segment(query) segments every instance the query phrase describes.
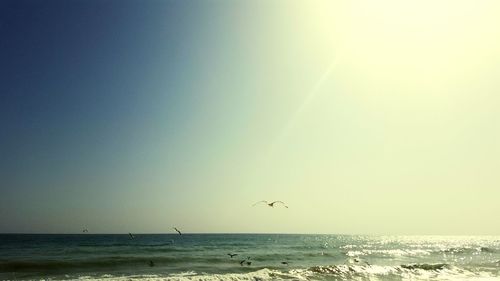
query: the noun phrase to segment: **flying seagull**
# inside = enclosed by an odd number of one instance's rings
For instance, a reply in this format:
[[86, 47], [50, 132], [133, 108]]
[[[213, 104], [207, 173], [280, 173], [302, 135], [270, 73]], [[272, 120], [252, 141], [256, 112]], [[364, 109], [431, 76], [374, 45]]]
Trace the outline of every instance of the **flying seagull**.
[[182, 235], [181, 231], [179, 230], [175, 227], [172, 228], [177, 232], [178, 232], [179, 235]]
[[240, 260], [240, 265], [243, 266], [246, 261], [247, 266], [248, 265], [251, 265], [251, 261], [249, 261], [250, 259], [250, 257], [246, 257], [248, 258], [242, 260], [241, 262]]
[[84, 233], [88, 233], [88, 229], [86, 228], [81, 231]]
[[268, 205], [270, 207], [274, 207], [274, 205], [278, 203], [278, 204], [282, 204], [285, 208], [289, 208], [288, 207], [283, 201], [277, 201], [269, 202], [265, 200], [264, 200], [257, 202], [251, 206], [254, 206], [260, 203], [264, 203]]
[[131, 233], [129, 233], [130, 239], [134, 239], [136, 237]]
[[232, 257], [239, 255], [237, 254], [233, 254], [229, 253], [226, 255], [229, 255], [231, 259], [232, 258], [234, 258]]

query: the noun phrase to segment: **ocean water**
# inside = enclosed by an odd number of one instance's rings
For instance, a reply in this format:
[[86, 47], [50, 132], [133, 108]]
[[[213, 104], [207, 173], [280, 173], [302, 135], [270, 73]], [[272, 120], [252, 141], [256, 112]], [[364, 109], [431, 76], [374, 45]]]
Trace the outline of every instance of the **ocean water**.
[[[133, 240], [127, 235], [96, 235], [92, 234], [70, 235], [32, 235], [6, 234], [0, 236], [0, 280], [74, 280], [101, 280], [261, 280], [500, 280], [500, 237], [393, 236], [306, 235], [274, 234], [136, 234]], [[227, 253], [237, 254], [232, 259]]]

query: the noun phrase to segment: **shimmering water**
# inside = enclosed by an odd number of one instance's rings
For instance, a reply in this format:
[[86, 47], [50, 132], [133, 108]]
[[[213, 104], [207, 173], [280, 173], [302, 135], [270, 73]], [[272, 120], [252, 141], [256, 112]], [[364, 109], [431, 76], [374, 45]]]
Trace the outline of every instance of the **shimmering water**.
[[[393, 236], [302, 235], [274, 234], [175, 234], [137, 235], [133, 240], [127, 234], [121, 235], [13, 235], [0, 235], [0, 280], [27, 279], [98, 279], [121, 280], [139, 279], [156, 280], [500, 280], [500, 237]], [[234, 253], [238, 255], [230, 259], [227, 253]]]

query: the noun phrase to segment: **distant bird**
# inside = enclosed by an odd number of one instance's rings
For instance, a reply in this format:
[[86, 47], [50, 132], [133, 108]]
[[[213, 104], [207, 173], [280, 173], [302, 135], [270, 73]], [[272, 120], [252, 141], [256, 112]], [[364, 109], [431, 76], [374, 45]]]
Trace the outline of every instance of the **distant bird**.
[[284, 261], [280, 263], [284, 265], [289, 265], [288, 262]]
[[131, 233], [129, 233], [129, 235], [130, 239], [134, 239], [136, 237]]
[[250, 261], [251, 257], [247, 257], [247, 258], [240, 261], [240, 265], [243, 266], [245, 262], [247, 265], [251, 265], [252, 262]]
[[350, 263], [358, 263], [362, 262], [367, 265], [370, 266], [371, 264], [366, 261], [364, 261], [359, 258], [355, 257], [355, 258], [349, 260]]
[[229, 255], [231, 259], [232, 258], [234, 258], [232, 257], [239, 255], [237, 254], [233, 254], [229, 253], [226, 255]]
[[274, 207], [274, 205], [278, 203], [283, 205], [286, 209], [287, 208], [289, 207], [282, 201], [277, 201], [269, 202], [265, 200], [264, 200], [257, 202], [251, 206], [254, 206], [260, 203], [264, 203], [268, 205], [270, 207]]
[[88, 229], [86, 228], [81, 231], [84, 233], [88, 233]]
[[182, 235], [181, 231], [179, 230], [175, 227], [172, 228], [177, 232], [178, 232], [179, 235]]
[[153, 261], [150, 260], [148, 263], [150, 267], [154, 267], [154, 265], [155, 265]]

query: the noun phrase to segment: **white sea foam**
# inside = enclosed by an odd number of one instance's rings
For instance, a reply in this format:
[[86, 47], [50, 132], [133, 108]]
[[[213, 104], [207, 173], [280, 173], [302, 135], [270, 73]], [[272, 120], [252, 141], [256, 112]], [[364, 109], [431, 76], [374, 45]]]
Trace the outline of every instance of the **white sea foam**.
[[198, 275], [193, 272], [185, 272], [166, 276], [156, 275], [142, 275], [120, 276], [101, 276], [97, 277], [87, 276], [82, 276], [73, 280], [95, 280], [118, 281], [138, 280], [151, 281], [229, 281], [256, 281], [279, 280], [308, 280], [307, 276], [302, 276], [298, 274], [282, 272], [276, 270], [262, 269], [253, 272], [245, 273], [210, 274], [202, 274]]
[[496, 272], [474, 272], [453, 266], [441, 264], [416, 264], [412, 265], [400, 266], [358, 265], [343, 265], [321, 266], [312, 267], [308, 269], [294, 269], [283, 272], [278, 270], [262, 269], [256, 271], [245, 273], [207, 274], [198, 274], [192, 271], [168, 275], [145, 275], [113, 276], [108, 274], [96, 277], [94, 276], [81, 276], [72, 280], [136, 281], [140, 280], [151, 281], [158, 281], [162, 280], [169, 281], [242, 281], [293, 280], [397, 280], [405, 281], [414, 280], [459, 281], [471, 280], [476, 281], [500, 281], [500, 275]]

